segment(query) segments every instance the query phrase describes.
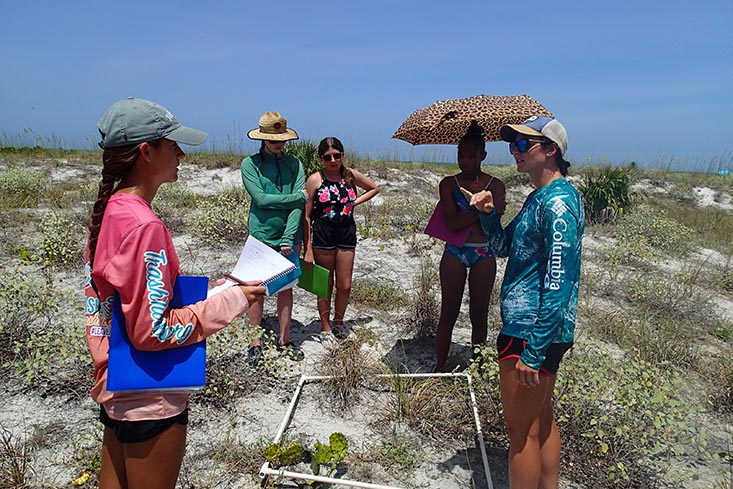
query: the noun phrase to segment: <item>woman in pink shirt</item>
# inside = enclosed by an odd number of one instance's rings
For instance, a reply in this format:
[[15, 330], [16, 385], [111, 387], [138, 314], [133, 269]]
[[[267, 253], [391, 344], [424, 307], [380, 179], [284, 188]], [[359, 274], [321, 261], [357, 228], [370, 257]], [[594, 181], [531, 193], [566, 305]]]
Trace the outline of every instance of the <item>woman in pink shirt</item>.
[[[100, 405], [100, 420], [104, 425], [100, 488], [174, 488], [184, 455], [189, 396], [182, 391], [109, 392], [106, 385], [112, 308], [115, 292], [119, 293], [128, 336], [135, 349], [149, 351], [185, 346], [198, 342], [226, 326], [237, 317], [243, 315], [251, 304], [264, 294], [266, 288], [254, 284], [232, 287], [203, 301], [178, 309], [167, 307], [175, 279], [180, 274], [179, 261], [170, 236], [165, 226], [153, 212], [150, 204], [161, 184], [178, 181], [178, 164], [185, 155], [177, 143], [196, 145], [203, 143], [208, 134], [184, 126], [164, 107], [143, 99], [128, 98], [113, 104], [97, 123], [102, 138], [103, 158], [102, 179], [91, 217], [85, 285], [86, 336], [94, 365], [94, 384], [90, 394]], [[185, 330], [187, 336], [160, 333]]]

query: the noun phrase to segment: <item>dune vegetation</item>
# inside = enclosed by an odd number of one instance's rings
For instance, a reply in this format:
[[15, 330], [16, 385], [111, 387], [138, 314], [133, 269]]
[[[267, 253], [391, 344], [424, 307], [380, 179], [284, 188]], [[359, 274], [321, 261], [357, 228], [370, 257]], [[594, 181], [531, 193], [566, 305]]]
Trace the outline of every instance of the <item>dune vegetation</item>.
[[[561, 365], [556, 392], [556, 413], [563, 440], [562, 478], [564, 487], [656, 487], [733, 488], [733, 175], [652, 170], [608, 165], [571, 167], [570, 179], [583, 194], [587, 221], [575, 348]], [[457, 171], [454, 165], [353, 159], [347, 162], [369, 175], [382, 188], [378, 197], [357, 209], [359, 240], [351, 306], [347, 315], [354, 334], [332, 347], [322, 347], [310, 339], [319, 331], [314, 299], [296, 294], [294, 334], [307, 344], [308, 361], [295, 364], [268, 347], [259, 367], [249, 367], [245, 354], [249, 331], [243, 318], [208, 341], [207, 387], [192, 397], [193, 415], [180, 487], [258, 487], [258, 472], [277, 424], [263, 426], [261, 408], [284, 406], [302, 373], [332, 376], [336, 379], [313, 388], [313, 403], [303, 402], [323, 431], [307, 434], [303, 423], [287, 435], [287, 444], [299, 443], [308, 450], [327, 445], [332, 426], [349, 426], [349, 419], [368, 418], [363, 433], [346, 433], [349, 453], [341, 452], [331, 472], [341, 477], [403, 487], [447, 487], [447, 464], [430, 466], [429, 453], [462, 467], [468, 479], [454, 487], [485, 487], [465, 383], [394, 378], [378, 382], [377, 374], [432, 371], [433, 341], [440, 303], [437, 267], [442, 245], [421, 233], [437, 199], [437, 181]], [[0, 285], [0, 488], [97, 486], [101, 429], [89, 393], [92, 365], [84, 341], [82, 277], [86, 224], [99, 184], [100, 152], [51, 150], [38, 148], [4, 148], [0, 150], [0, 266], [4, 280]], [[247, 234], [248, 197], [237, 177], [241, 154], [211, 152], [191, 154], [185, 161], [179, 182], [163, 186], [152, 205], [173, 235], [185, 273], [217, 277], [231, 267]], [[496, 287], [490, 311], [490, 341], [471, 362], [469, 314], [461, 312], [448, 367], [471, 373], [495, 487], [506, 487], [506, 435], [502, 421], [494, 340], [500, 324]], [[508, 190], [506, 222], [516, 214], [530, 189], [528, 178], [509, 166], [487, 166], [485, 170], [504, 180]], [[287, 146], [311, 173], [317, 166], [313, 143], [304, 141]], [[272, 310], [259, 334], [272, 336], [277, 323]], [[308, 463], [274, 457], [284, 466]]]

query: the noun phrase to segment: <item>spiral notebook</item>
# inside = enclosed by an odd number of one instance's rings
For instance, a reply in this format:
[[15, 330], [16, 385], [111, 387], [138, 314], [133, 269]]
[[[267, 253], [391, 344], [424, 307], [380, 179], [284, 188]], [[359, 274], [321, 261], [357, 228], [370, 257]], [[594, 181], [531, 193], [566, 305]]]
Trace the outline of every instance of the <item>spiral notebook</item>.
[[[128, 337], [118, 293], [115, 293], [110, 340], [107, 385], [108, 390], [114, 392], [159, 391], [194, 391], [200, 389], [205, 385], [206, 375], [206, 340], [186, 346], [156, 351], [143, 351], [135, 349]], [[201, 276], [178, 276], [174, 284], [170, 307], [175, 309], [206, 299], [209, 278]]]
[[293, 287], [302, 273], [296, 251], [285, 256], [250, 235], [247, 239], [236, 265], [229, 275], [237, 280], [228, 280], [223, 284], [213, 288], [208, 293], [209, 297], [240, 282], [247, 282], [251, 281], [260, 282], [267, 287], [267, 295], [272, 295], [282, 290]]

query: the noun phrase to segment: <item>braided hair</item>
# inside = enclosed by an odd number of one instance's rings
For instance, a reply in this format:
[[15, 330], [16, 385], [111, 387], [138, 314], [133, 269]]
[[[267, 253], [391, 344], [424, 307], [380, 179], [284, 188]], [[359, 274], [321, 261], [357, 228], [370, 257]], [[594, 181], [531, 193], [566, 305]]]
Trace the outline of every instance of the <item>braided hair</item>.
[[[140, 147], [144, 143], [104, 149], [102, 158], [103, 162], [102, 179], [99, 185], [98, 195], [91, 214], [89, 224], [89, 270], [93, 269], [98, 239], [104, 213], [111, 195], [115, 192], [120, 183], [137, 161]], [[157, 147], [160, 140], [147, 142], [153, 147]], [[92, 280], [91, 284], [95, 292], [98, 293], [96, 286]]]

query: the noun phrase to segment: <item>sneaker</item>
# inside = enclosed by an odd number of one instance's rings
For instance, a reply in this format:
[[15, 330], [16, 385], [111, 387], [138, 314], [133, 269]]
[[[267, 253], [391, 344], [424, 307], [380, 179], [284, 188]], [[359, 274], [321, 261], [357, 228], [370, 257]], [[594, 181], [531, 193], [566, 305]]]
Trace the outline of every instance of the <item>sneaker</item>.
[[247, 360], [250, 366], [256, 366], [260, 362], [262, 355], [263, 350], [259, 344], [254, 346], [250, 346], [248, 350], [248, 356]]
[[322, 344], [336, 343], [338, 341], [336, 337], [332, 331], [321, 331], [319, 337], [320, 335], [320, 340]]
[[302, 361], [305, 357], [305, 353], [300, 347], [296, 345], [291, 341], [284, 345], [277, 345], [276, 348], [278, 352], [285, 353], [289, 356], [295, 361]]

